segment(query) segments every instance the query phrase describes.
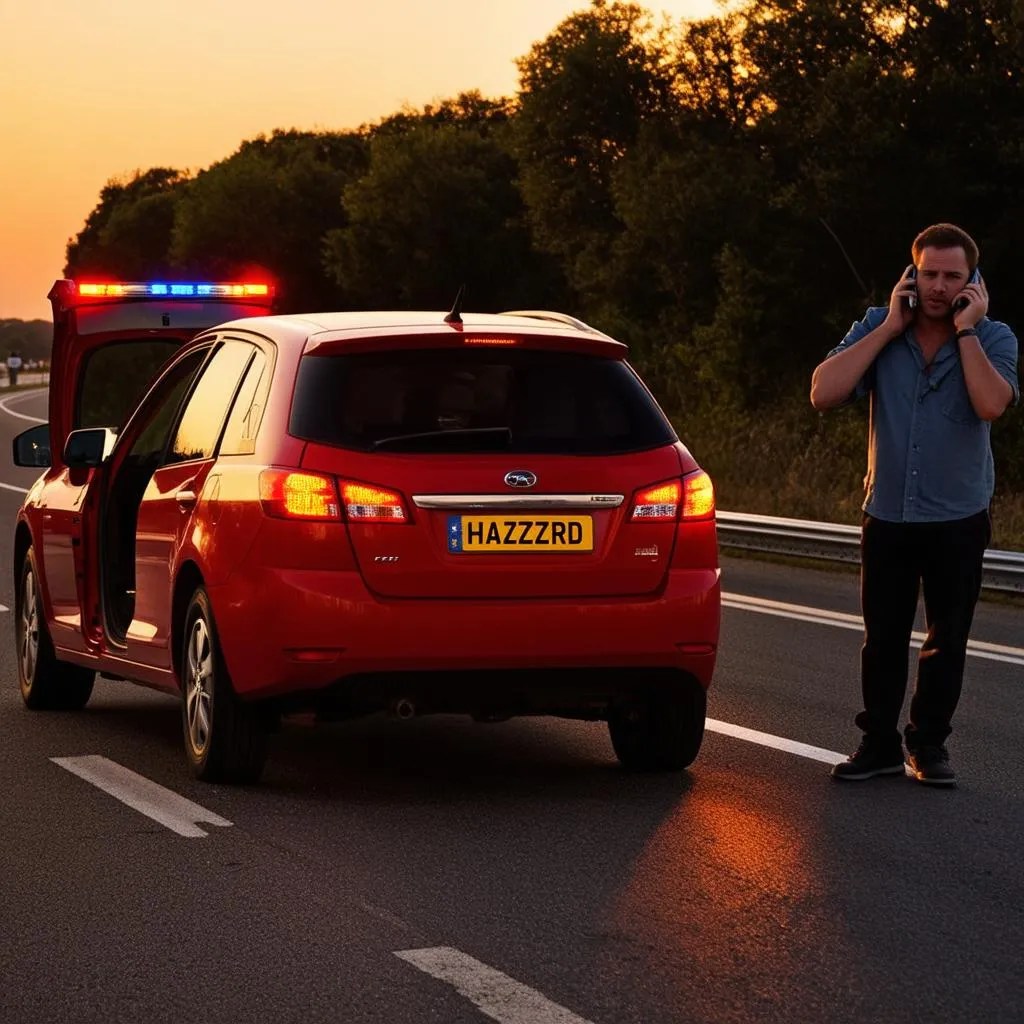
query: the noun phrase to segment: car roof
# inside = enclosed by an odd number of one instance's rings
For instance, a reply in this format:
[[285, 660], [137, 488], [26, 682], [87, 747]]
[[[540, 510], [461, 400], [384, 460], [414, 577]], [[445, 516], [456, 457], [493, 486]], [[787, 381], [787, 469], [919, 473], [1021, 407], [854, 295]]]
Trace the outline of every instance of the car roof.
[[380, 331], [442, 329], [531, 332], [574, 338], [588, 337], [614, 342], [607, 335], [561, 314], [540, 311], [531, 315], [462, 313], [462, 324], [445, 323], [446, 311], [360, 311], [277, 315], [239, 319], [216, 325], [218, 330], [228, 328], [249, 330], [276, 338], [283, 338], [300, 334], [309, 339], [317, 335], [350, 332], [365, 335]]

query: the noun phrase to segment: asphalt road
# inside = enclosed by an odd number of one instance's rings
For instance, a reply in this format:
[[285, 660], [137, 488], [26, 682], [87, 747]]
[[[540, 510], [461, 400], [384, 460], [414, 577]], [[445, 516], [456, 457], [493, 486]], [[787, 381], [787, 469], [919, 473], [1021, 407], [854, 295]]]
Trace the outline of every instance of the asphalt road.
[[[86, 711], [75, 714], [29, 713], [17, 693], [12, 614], [0, 612], [0, 1022], [214, 1021], [571, 1024], [682, 1024], [686, 1022], [1024, 1022], [1024, 745], [1021, 727], [1024, 653], [1001, 662], [972, 656], [950, 746], [962, 782], [955, 790], [930, 790], [901, 775], [848, 785], [832, 782], [825, 762], [710, 730], [694, 769], [678, 777], [633, 777], [617, 769], [604, 726], [544, 719], [480, 726], [458, 719], [372, 720], [317, 727], [291, 720], [275, 739], [262, 785], [238, 789], [199, 784], [186, 773], [177, 702], [129, 684], [100, 681]], [[858, 632], [729, 606], [708, 713], [714, 720], [845, 754], [856, 742]], [[196, 803], [232, 824], [201, 826], [206, 836], [187, 839], [55, 764], [54, 760], [100, 755]], [[725, 591], [836, 612], [857, 613], [856, 577], [725, 558]], [[1022, 608], [982, 603], [975, 618], [975, 639], [1024, 648]], [[41, 397], [14, 395], [0, 407], [0, 445], [31, 422], [9, 415], [46, 416]], [[14, 607], [10, 542], [0, 546], [0, 603]], [[0, 517], [10, 534], [21, 493], [0, 488]], [[26, 488], [36, 475], [5, 463], [0, 482]]]

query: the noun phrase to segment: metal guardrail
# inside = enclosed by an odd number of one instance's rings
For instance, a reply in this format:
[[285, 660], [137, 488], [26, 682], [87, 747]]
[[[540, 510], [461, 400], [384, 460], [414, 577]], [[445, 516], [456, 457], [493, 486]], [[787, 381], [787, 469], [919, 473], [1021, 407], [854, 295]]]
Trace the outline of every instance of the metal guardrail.
[[[717, 522], [721, 546], [851, 563], [860, 561], [860, 528], [855, 526], [718, 510]], [[1014, 593], [1024, 593], [1024, 552], [989, 549], [985, 553], [983, 567], [983, 588]]]

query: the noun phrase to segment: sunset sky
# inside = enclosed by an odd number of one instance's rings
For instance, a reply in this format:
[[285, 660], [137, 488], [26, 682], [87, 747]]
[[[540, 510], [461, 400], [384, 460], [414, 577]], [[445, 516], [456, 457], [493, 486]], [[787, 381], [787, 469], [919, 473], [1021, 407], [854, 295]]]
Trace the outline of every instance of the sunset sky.
[[[585, 0], [383, 0], [361, 4], [345, 0], [295, 0], [270, 4], [252, 0], [181, 0], [163, 5], [133, 0], [0, 0], [0, 318], [50, 318], [46, 293], [63, 268], [66, 241], [80, 230], [107, 180], [161, 165], [196, 171], [232, 153], [243, 140], [279, 128], [338, 131], [376, 120], [408, 104], [416, 106], [475, 88], [490, 96], [513, 94], [517, 83], [514, 61], [573, 11], [587, 6]], [[643, 6], [676, 19], [704, 17], [717, 11], [714, 0], [656, 0]]]

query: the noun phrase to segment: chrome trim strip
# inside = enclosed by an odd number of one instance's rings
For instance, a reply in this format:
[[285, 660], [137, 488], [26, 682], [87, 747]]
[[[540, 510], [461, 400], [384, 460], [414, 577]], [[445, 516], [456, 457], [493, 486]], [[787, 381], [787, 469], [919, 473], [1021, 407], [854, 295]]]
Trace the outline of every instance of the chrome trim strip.
[[526, 509], [549, 508], [576, 508], [580, 509], [617, 508], [625, 501], [624, 495], [602, 494], [518, 494], [462, 495], [413, 495], [413, 502], [418, 508], [471, 510], [522, 508]]

